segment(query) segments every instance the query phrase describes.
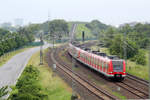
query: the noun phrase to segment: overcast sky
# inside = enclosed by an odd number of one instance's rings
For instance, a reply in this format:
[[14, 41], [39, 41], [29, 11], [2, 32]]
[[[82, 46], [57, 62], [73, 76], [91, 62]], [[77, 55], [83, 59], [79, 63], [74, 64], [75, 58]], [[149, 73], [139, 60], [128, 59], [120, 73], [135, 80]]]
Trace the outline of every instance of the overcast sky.
[[0, 23], [5, 22], [12, 22], [16, 18], [23, 18], [25, 23], [32, 22], [37, 23], [46, 21], [48, 18], [48, 12], [50, 13], [51, 19], [64, 19], [68, 21], [90, 21], [94, 19], [97, 19], [107, 24], [116, 25], [128, 22], [138, 21], [139, 22], [143, 22], [147, 21], [150, 22], [150, 0], [1, 0], [0, 5]]

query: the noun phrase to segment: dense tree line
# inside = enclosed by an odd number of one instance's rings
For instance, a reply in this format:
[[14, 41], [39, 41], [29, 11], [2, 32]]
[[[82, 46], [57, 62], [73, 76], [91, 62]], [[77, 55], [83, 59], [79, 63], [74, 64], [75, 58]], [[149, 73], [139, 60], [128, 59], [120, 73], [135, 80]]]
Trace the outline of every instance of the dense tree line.
[[49, 39], [50, 36], [52, 40], [53, 35], [54, 36], [56, 37], [54, 38], [61, 39], [64, 37], [67, 37], [69, 33], [69, 29], [68, 24], [65, 20], [61, 20], [57, 19], [59, 20], [55, 20], [44, 22], [46, 23], [41, 24], [41, 28], [44, 32], [46, 39]]
[[93, 20], [89, 23], [85, 24], [86, 27], [90, 29], [92, 33], [96, 36], [98, 36], [98, 35], [101, 31], [106, 30], [109, 26], [97, 20]]
[[135, 61], [139, 64], [145, 65], [146, 64], [145, 53], [142, 49], [146, 49], [149, 46], [150, 42], [150, 25], [148, 24], [143, 24], [139, 23], [134, 26], [129, 26], [131, 25], [127, 24], [124, 26], [117, 28], [111, 27], [109, 28], [105, 31], [103, 31], [103, 34], [99, 34], [100, 41], [104, 43], [105, 46], [109, 48], [109, 52], [113, 55], [117, 55], [121, 58], [124, 58], [125, 51], [127, 55], [127, 59], [132, 59], [130, 60]]
[[16, 48], [18, 48], [27, 44], [33, 41], [34, 41], [34, 39], [33, 34], [32, 34], [25, 28], [19, 28], [18, 32], [14, 32], [12, 33], [4, 29], [0, 29], [0, 56], [7, 52], [11, 51]]

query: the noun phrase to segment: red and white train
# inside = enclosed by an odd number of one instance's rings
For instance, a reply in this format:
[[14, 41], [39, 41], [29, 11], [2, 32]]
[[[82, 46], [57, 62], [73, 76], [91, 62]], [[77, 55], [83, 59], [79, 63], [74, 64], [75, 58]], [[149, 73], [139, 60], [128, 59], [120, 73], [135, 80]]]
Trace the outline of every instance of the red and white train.
[[126, 75], [126, 69], [125, 60], [120, 59], [115, 57], [116, 56], [106, 56], [106, 54], [104, 53], [93, 51], [93, 52], [88, 49], [82, 48], [76, 45], [76, 46], [70, 43], [69, 45], [69, 49], [68, 50], [69, 54], [82, 63], [95, 70], [103, 74], [107, 77], [111, 77], [116, 78], [118, 77], [122, 79], [123, 80]]

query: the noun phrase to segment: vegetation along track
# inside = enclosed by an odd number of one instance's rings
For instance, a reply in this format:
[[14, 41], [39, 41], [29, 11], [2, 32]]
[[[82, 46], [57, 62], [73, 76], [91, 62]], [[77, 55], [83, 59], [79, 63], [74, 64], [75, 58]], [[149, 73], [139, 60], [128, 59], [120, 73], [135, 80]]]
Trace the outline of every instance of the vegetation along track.
[[[124, 90], [128, 91], [127, 94], [128, 95], [135, 95], [134, 99], [135, 98], [136, 98], [140, 99], [139, 98], [143, 99], [147, 99], [148, 97], [148, 82], [139, 78], [136, 77], [128, 74], [124, 81], [122, 82], [111, 82], [107, 80], [109, 82], [106, 82], [114, 86], [115, 85], [123, 89], [120, 90]], [[54, 59], [58, 62], [57, 63], [61, 64], [60, 66], [64, 67], [62, 68], [67, 68], [66, 61], [61, 61], [62, 59], [58, 56], [58, 52], [62, 51], [60, 50], [62, 49], [56, 49], [55, 52], [54, 56], [55, 55]], [[66, 55], [67, 53], [65, 53], [66, 58], [67, 56], [67, 59], [71, 60], [68, 56], [70, 55]], [[102, 76], [102, 80], [106, 81], [105, 78], [104, 80]], [[87, 42], [86, 45], [90, 46]], [[88, 80], [87, 79], [87, 78], [84, 77], [84, 79]], [[131, 97], [132, 99], [132, 96], [128, 96]], [[64, 46], [63, 48], [65, 48]], [[81, 74], [80, 76], [82, 76]], [[93, 46], [93, 43], [92, 44]], [[63, 50], [64, 52], [64, 49]], [[78, 63], [79, 65], [79, 62]], [[70, 70], [71, 72], [71, 69]]]
[[146, 99], [148, 98], [148, 82], [142, 79], [132, 75], [128, 74], [126, 78], [123, 82], [114, 82], [116, 85], [122, 88], [127, 91], [131, 94], [133, 94], [137, 97], [139, 98]]
[[114, 96], [101, 89], [95, 85], [92, 84], [92, 83], [85, 79], [83, 77], [76, 73], [75, 72], [73, 76], [72, 71], [72, 70], [62, 63], [61, 60], [57, 59], [60, 58], [58, 56], [58, 52], [59, 52], [61, 51], [58, 51], [62, 49], [57, 49], [56, 48], [55, 53], [51, 53], [51, 58], [53, 61], [57, 66], [58, 67], [71, 77], [72, 79], [76, 80], [79, 84], [83, 86], [89, 91], [97, 97], [97, 98], [105, 100], [115, 100], [118, 98]]
[[[118, 82], [114, 83], [121, 87], [134, 94], [143, 99], [147, 99], [149, 95], [148, 92], [149, 91], [148, 88], [149, 82], [145, 80], [135, 76], [128, 73], [127, 72], [127, 76], [125, 80], [126, 81], [119, 82], [121, 83]], [[86, 47], [88, 44], [87, 42], [85, 45]], [[88, 43], [90, 44], [92, 43]], [[90, 46], [92, 45], [88, 45]]]

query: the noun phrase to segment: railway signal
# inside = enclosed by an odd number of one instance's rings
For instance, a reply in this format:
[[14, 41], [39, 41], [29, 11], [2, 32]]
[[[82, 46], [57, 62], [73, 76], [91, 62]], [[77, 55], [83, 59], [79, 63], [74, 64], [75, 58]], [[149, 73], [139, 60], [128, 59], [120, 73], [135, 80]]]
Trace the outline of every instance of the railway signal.
[[85, 33], [86, 32], [82, 31], [82, 42], [84, 42], [85, 38]]

